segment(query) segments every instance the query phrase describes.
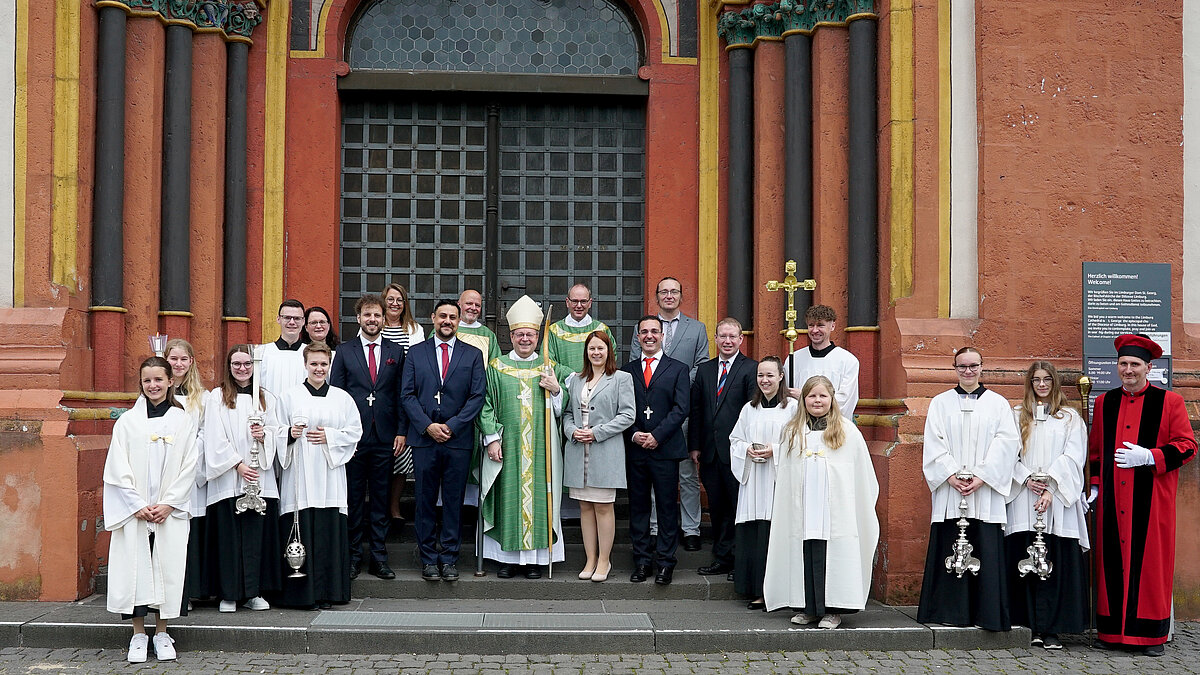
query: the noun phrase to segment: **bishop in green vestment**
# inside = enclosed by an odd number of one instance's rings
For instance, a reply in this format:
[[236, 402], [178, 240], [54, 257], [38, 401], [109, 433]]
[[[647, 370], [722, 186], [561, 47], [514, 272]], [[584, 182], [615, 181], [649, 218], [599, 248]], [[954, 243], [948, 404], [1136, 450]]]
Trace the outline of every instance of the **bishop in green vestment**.
[[[501, 576], [511, 576], [513, 565], [542, 565], [565, 560], [559, 513], [562, 465], [560, 424], [555, 418], [548, 438], [545, 421], [547, 396], [551, 403], [551, 412], [557, 419], [566, 405], [567, 393], [560, 384], [571, 372], [552, 362], [547, 365], [536, 351], [543, 313], [535, 302], [524, 295], [507, 313], [514, 350], [507, 355], [497, 357], [488, 364], [486, 402], [477, 424], [484, 439], [487, 455], [482, 464], [482, 507], [484, 526], [484, 557], [502, 562]], [[547, 460], [550, 464], [551, 494], [547, 498]], [[528, 577], [541, 576], [535, 569], [525, 571]]]
[[550, 359], [574, 372], [579, 372], [584, 362], [584, 343], [588, 335], [595, 331], [602, 331], [606, 333], [614, 345], [617, 344], [609, 328], [603, 323], [592, 318], [589, 313], [592, 302], [591, 292], [586, 285], [576, 284], [568, 291], [566, 302], [569, 313], [567, 317], [551, 325], [547, 351]]

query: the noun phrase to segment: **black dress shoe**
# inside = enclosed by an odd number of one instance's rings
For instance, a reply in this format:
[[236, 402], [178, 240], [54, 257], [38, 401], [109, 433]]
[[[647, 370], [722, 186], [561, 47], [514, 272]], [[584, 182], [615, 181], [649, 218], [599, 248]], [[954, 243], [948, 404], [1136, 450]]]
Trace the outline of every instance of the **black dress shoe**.
[[733, 565], [716, 561], [714, 561], [706, 566], [702, 566], [697, 570], [698, 574], [705, 576], [727, 574], [733, 572]]
[[728, 582], [733, 582], [735, 581], [735, 572], [731, 570], [726, 576]]
[[630, 577], [630, 582], [637, 583], [645, 582], [650, 574], [650, 569], [649, 565], [636, 565], [634, 570]]
[[1159, 644], [1157, 645], [1151, 645], [1144, 647], [1142, 651], [1143, 655], [1154, 657], [1160, 657], [1165, 655], [1165, 648], [1163, 644]]
[[502, 564], [497, 572], [496, 577], [503, 579], [509, 579], [513, 577], [515, 572], [513, 564]]
[[527, 579], [539, 579], [543, 576], [538, 565], [527, 565], [524, 574]]
[[361, 571], [361, 561], [353, 561], [350, 565], [350, 577], [352, 580], [357, 579]]
[[672, 582], [673, 571], [673, 567], [664, 567], [659, 570], [655, 578], [655, 584], [660, 585], [668, 585]]
[[454, 564], [447, 564], [442, 567], [441, 577], [443, 581], [450, 582], [457, 581], [459, 578], [459, 574]]
[[760, 610], [765, 609], [765, 600], [755, 600], [751, 601], [747, 604], [747, 608], [751, 610]]
[[685, 551], [699, 551], [701, 548], [701, 539], [699, 535], [686, 535], [683, 539], [683, 547]]
[[437, 564], [425, 564], [422, 569], [422, 579], [429, 581], [438, 581], [441, 577]]
[[327, 602], [321, 602], [316, 605], [319, 610], [326, 610], [331, 609], [331, 604]]
[[385, 562], [376, 562], [371, 564], [369, 571], [371, 574], [381, 579], [388, 580], [394, 579], [396, 575]]

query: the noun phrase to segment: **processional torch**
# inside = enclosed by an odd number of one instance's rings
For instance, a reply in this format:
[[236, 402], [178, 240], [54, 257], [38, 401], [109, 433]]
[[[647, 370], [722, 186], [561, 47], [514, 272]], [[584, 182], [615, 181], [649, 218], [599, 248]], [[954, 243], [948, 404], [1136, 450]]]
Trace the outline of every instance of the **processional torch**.
[[[959, 531], [958, 536], [952, 547], [952, 553], [944, 559], [944, 563], [946, 570], [960, 578], [968, 571], [977, 576], [981, 566], [981, 560], [972, 555], [973, 545], [969, 543], [967, 536], [967, 530], [969, 523], [967, 516], [969, 507], [966, 495], [961, 493], [958, 506], [960, 515], [957, 524]], [[968, 421], [974, 408], [974, 398], [969, 395], [960, 396], [960, 410], [963, 414], [963, 428], [973, 428], [973, 424]], [[961, 481], [970, 481], [976, 476], [965, 466], [953, 476]], [[968, 436], [963, 434], [964, 441], [969, 441]]]
[[771, 292], [783, 290], [787, 296], [787, 309], [785, 313], [785, 319], [787, 326], [781, 333], [789, 343], [787, 385], [793, 388], [797, 386], [794, 379], [794, 359], [790, 358], [794, 350], [794, 344], [800, 333], [796, 326], [796, 321], [798, 317], [794, 301], [794, 295], [797, 290], [814, 291], [817, 283], [812, 278], [800, 282], [795, 275], [797, 268], [796, 260], [788, 260], [785, 264], [785, 277], [783, 281], [772, 280], [765, 282], [766, 289]]
[[[1020, 576], [1024, 577], [1031, 572], [1036, 573], [1041, 580], [1046, 581], [1053, 569], [1053, 563], [1047, 559], [1047, 550], [1043, 536], [1046, 528], [1044, 511], [1037, 511], [1034, 527], [1035, 535], [1033, 543], [1026, 548], [1028, 557], [1017, 562], [1017, 569]], [[1048, 419], [1046, 404], [1038, 403], [1035, 409], [1034, 422], [1036, 430]], [[1040, 468], [1030, 475], [1029, 480], [1045, 485], [1049, 484], [1051, 476]], [[1044, 437], [1040, 434], [1033, 435], [1044, 443]]]
[[150, 345], [151, 351], [158, 357], [164, 357], [165, 347], [168, 340], [168, 335], [156, 333], [147, 337]]
[[[244, 494], [235, 501], [235, 512], [240, 514], [248, 510], [253, 510], [261, 515], [265, 515], [267, 504], [261, 496], [261, 487], [257, 478], [252, 480], [245, 480]], [[248, 420], [251, 427], [256, 425], [261, 426], [264, 421], [264, 417], [260, 401], [260, 392], [259, 369], [261, 362], [261, 355], [252, 349], [253, 372], [252, 379], [252, 401], [254, 409]], [[257, 472], [260, 467], [258, 458], [262, 448], [262, 442], [255, 439], [251, 445], [249, 467]]]

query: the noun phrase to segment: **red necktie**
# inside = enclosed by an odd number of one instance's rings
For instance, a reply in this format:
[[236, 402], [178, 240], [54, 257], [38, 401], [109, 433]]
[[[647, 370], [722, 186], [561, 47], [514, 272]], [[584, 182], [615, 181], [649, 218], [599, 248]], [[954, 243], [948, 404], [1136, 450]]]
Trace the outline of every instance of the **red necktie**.
[[719, 379], [718, 386], [717, 394], [718, 398], [722, 393], [726, 382], [727, 376], [728, 361], [722, 361], [721, 363], [722, 367]]
[[377, 345], [373, 343], [367, 344], [368, 350], [368, 365], [369, 373], [372, 383], [375, 383], [377, 376], [377, 366], [375, 356], [375, 349]]
[[655, 360], [654, 358], [645, 358], [644, 378], [644, 382], [646, 387], [648, 388], [653, 375], [653, 371], [651, 365]]
[[444, 382], [449, 364], [449, 345], [445, 343], [440, 344], [441, 352], [441, 378]]

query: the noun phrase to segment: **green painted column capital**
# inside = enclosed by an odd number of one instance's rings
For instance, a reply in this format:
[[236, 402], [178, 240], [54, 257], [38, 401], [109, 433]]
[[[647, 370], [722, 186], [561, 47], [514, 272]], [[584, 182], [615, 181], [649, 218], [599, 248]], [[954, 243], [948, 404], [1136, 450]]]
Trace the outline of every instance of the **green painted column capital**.
[[725, 41], [728, 48], [751, 47], [760, 39], [776, 39], [796, 32], [811, 33], [822, 25], [840, 26], [858, 18], [875, 18], [875, 0], [817, 0], [810, 2], [803, 0], [780, 0], [774, 3], [760, 3], [738, 10], [727, 11], [721, 14], [717, 27], [718, 35]]

